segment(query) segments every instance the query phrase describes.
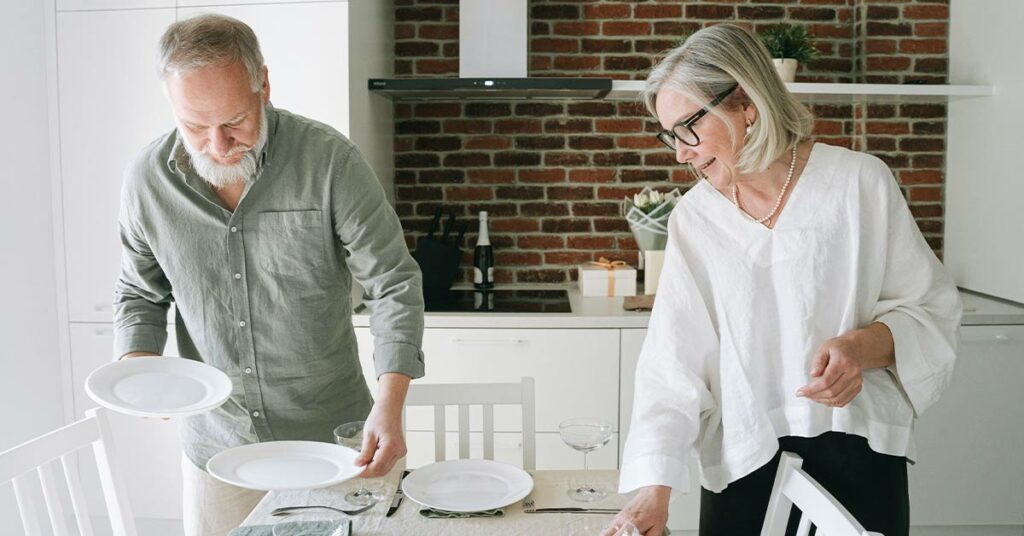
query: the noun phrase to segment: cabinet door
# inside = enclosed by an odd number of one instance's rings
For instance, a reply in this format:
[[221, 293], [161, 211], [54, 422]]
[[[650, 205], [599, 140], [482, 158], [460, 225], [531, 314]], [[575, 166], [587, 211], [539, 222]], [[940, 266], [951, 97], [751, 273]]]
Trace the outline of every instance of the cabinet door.
[[[632, 412], [636, 366], [643, 343], [647, 333], [647, 329], [622, 329], [621, 334], [621, 369], [620, 373], [621, 383], [620, 389], [622, 402], [620, 408], [620, 460], [622, 459], [621, 452], [628, 433]], [[668, 525], [671, 530], [694, 530], [698, 528], [700, 505], [700, 492], [699, 471], [696, 459], [688, 456], [688, 466], [691, 477], [690, 492], [685, 494], [673, 491], [669, 509], [669, 518]]]
[[117, 223], [120, 188], [125, 167], [146, 144], [174, 127], [172, 115], [155, 72], [155, 58], [160, 35], [174, 20], [174, 9], [147, 9], [141, 10], [60, 12], [56, 16], [58, 53], [62, 191], [64, 212], [64, 234], [69, 311], [71, 321], [110, 322], [113, 287], [118, 274], [120, 251]]
[[1024, 376], [1024, 326], [964, 326], [956, 369], [951, 385], [938, 401], [921, 416], [915, 427], [918, 456], [917, 464], [909, 468], [911, 500], [911, 521], [913, 525], [1024, 525], [1024, 418], [1024, 391], [1019, 383]]
[[276, 106], [327, 124], [349, 136], [348, 3], [344, 2], [277, 3], [264, 5], [235, 5], [210, 7], [178, 8], [178, 17], [184, 18], [201, 13], [219, 13], [239, 19], [251, 27], [259, 40], [265, 63], [268, 67], [272, 103]]
[[[123, 473], [127, 476], [127, 486], [135, 516], [140, 518], [181, 519], [182, 485], [180, 467], [181, 453], [175, 420], [148, 419], [128, 416], [111, 412], [110, 417], [114, 441]], [[70, 331], [74, 410], [77, 419], [83, 417], [85, 410], [97, 406], [85, 393], [84, 384], [86, 377], [95, 369], [111, 361], [113, 350], [113, 336], [110, 324], [71, 324]], [[84, 484], [91, 511], [102, 511], [103, 497], [94, 463], [83, 463], [81, 467]], [[173, 341], [173, 328], [169, 327], [169, 339], [164, 355], [177, 355], [177, 350]]]
[[166, 8], [175, 8], [175, 0], [56, 0], [56, 11], [108, 10], [123, 9], [143, 9]]

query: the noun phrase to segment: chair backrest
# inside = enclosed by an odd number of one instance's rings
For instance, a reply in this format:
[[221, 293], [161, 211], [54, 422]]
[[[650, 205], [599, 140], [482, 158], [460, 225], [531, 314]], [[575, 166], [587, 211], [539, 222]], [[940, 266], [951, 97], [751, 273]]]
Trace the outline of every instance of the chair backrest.
[[468, 458], [470, 442], [469, 407], [475, 405], [483, 406], [483, 455], [485, 459], [494, 459], [494, 405], [522, 405], [523, 469], [533, 470], [536, 466], [534, 380], [530, 377], [525, 377], [518, 383], [411, 384], [406, 400], [406, 406], [434, 406], [434, 417], [435, 461], [445, 460], [445, 435], [446, 431], [445, 406], [458, 406], [459, 459]]
[[[115, 536], [136, 536], [137, 532], [123, 479], [116, 465], [118, 458], [114, 450], [109, 422], [105, 409], [97, 408], [86, 411], [86, 418], [43, 435], [0, 453], [0, 485], [11, 480], [26, 536], [36, 536], [44, 533], [40, 527], [41, 512], [38, 507], [35, 494], [31, 491], [33, 472], [41, 487], [45, 508], [54, 536], [79, 534], [89, 536], [94, 535], [81, 483], [74, 459], [76, 451], [92, 445], [112, 529]], [[66, 515], [65, 495], [69, 500], [75, 523], [71, 522]]]
[[782, 452], [761, 536], [784, 536], [794, 504], [802, 513], [796, 536], [807, 536], [812, 525], [817, 527], [816, 536], [883, 536], [879, 533], [866, 531], [860, 523], [823, 487], [802, 469], [802, 459], [793, 453]]

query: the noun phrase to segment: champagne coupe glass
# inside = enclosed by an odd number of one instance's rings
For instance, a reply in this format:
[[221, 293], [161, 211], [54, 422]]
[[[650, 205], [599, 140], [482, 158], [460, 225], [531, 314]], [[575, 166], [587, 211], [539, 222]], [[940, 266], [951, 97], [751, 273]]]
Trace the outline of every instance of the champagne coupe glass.
[[[334, 437], [337, 444], [359, 451], [362, 449], [364, 421], [355, 421], [342, 424], [334, 429]], [[359, 485], [357, 490], [349, 493], [345, 496], [345, 500], [351, 504], [359, 506], [364, 506], [377, 503], [385, 499], [380, 493], [367, 488], [366, 480], [362, 477], [357, 480]]]
[[[583, 452], [584, 456], [584, 471], [588, 470], [587, 461], [587, 454], [607, 444], [612, 437], [612, 425], [604, 421], [593, 419], [582, 418], [565, 420], [559, 426], [560, 438], [571, 448]], [[604, 498], [606, 493], [587, 484], [582, 484], [577, 487], [567, 490], [567, 495], [575, 501], [590, 502]]]

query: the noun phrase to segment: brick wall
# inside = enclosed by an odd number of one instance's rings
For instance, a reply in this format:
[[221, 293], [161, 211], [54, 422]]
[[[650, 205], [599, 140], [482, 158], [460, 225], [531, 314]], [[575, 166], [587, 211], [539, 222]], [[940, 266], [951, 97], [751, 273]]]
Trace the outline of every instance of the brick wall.
[[[619, 211], [619, 201], [645, 187], [688, 189], [694, 179], [652, 135], [659, 128], [638, 103], [618, 101], [401, 101], [395, 103], [395, 178], [397, 205], [410, 245], [425, 231], [436, 207], [441, 206], [474, 221], [478, 210], [489, 211], [499, 282], [564, 282], [575, 278], [574, 264], [604, 256], [636, 262], [636, 246]], [[675, 45], [680, 36], [716, 22], [740, 23], [757, 31], [783, 21], [806, 24], [819, 41], [822, 57], [798, 71], [798, 82], [945, 83], [947, 71], [948, 0], [680, 0], [619, 2], [575, 0], [530, 0], [530, 76], [592, 76], [642, 80], [661, 53]], [[900, 180], [919, 225], [933, 248], [941, 255], [946, 107], [940, 103], [842, 103], [814, 104], [816, 140], [867, 151], [886, 160]], [[395, 76], [400, 77], [458, 77], [458, 0], [395, 0]], [[466, 243], [466, 267], [471, 266], [472, 231]]]

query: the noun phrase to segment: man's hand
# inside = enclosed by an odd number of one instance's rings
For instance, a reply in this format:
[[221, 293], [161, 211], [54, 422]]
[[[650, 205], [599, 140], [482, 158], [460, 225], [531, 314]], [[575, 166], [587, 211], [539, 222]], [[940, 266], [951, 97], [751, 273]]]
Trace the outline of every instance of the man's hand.
[[798, 390], [797, 395], [831, 407], [845, 407], [860, 393], [863, 383], [862, 371], [865, 369], [886, 367], [895, 363], [893, 338], [887, 326], [876, 322], [865, 328], [851, 331], [838, 337], [827, 340], [819, 349], [812, 362], [810, 376], [815, 379]]
[[363, 442], [360, 454], [355, 461], [356, 466], [367, 466], [359, 477], [370, 478], [384, 476], [392, 469], [396, 462], [406, 455], [407, 450], [402, 431], [401, 416], [410, 377], [401, 374], [389, 373], [379, 377], [379, 387], [378, 398], [366, 420], [363, 431]]
[[671, 488], [664, 486], [648, 486], [641, 489], [617, 515], [608, 527], [602, 532], [600, 536], [616, 536], [625, 532], [621, 530], [626, 524], [631, 524], [644, 536], [662, 536], [667, 522]]

